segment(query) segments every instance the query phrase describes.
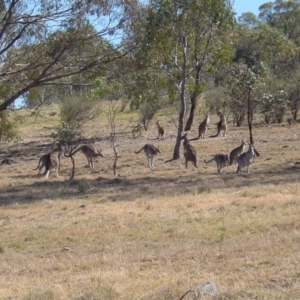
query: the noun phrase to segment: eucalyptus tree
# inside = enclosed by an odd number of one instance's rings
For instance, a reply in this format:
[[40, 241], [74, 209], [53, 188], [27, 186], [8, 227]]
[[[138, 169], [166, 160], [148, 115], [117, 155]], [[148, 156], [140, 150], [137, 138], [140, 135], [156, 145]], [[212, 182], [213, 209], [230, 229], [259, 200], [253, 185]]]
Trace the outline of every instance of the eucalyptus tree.
[[[179, 154], [180, 140], [182, 132], [191, 128], [193, 121], [198, 97], [203, 89], [205, 81], [210, 71], [217, 67], [220, 62], [227, 61], [231, 56], [231, 47], [229, 30], [234, 21], [234, 15], [231, 0], [150, 0], [147, 9], [147, 17], [145, 21], [145, 27], [143, 43], [138, 54], [143, 63], [152, 69], [164, 75], [166, 79], [168, 94], [173, 98], [179, 99], [179, 114], [177, 138], [172, 159], [179, 159]], [[189, 98], [190, 104], [190, 110], [188, 119], [185, 125], [186, 105]]]
[[[300, 0], [291, 0], [285, 1], [281, 0], [277, 0], [273, 2], [267, 2], [259, 7], [260, 12], [259, 15], [259, 19], [269, 25], [274, 30], [276, 30], [286, 38], [285, 45], [285, 49], [289, 44], [294, 44], [294, 56], [289, 55], [281, 56], [282, 60], [280, 64], [275, 60], [274, 66], [276, 66], [275, 75], [283, 81], [285, 80], [284, 89], [287, 94], [287, 104], [289, 106], [292, 117], [295, 121], [297, 119], [300, 103], [299, 89], [300, 83], [299, 76], [300, 64], [298, 52], [299, 52], [298, 48], [300, 45]], [[275, 100], [282, 98], [273, 95], [266, 98]], [[281, 57], [276, 53], [277, 49], [274, 50], [276, 57]], [[279, 92], [282, 89], [278, 89]]]
[[276, 0], [272, 2], [270, 1], [263, 4], [259, 7], [259, 19], [271, 26], [277, 29], [284, 34], [287, 38], [293, 40], [299, 47], [300, 43], [300, 0]]
[[[0, 90], [6, 90], [0, 96], [0, 111], [5, 110], [18, 99], [34, 88], [66, 84], [70, 86], [83, 85], [87, 82], [81, 82], [77, 74], [98, 69], [124, 56], [134, 49], [135, 45], [123, 45], [120, 37], [122, 33], [122, 27], [126, 25], [126, 17], [130, 10], [130, 6], [127, 2], [119, 0], [106, 0], [102, 1], [92, 0], [79, 1], [75, 0], [66, 1], [30, 0], [0, 0]], [[119, 42], [103, 43], [103, 40], [111, 40], [116, 39]], [[94, 30], [87, 30], [88, 26]]]
[[[297, 67], [298, 54], [297, 45], [279, 30], [262, 21], [258, 22], [246, 22], [242, 19], [243, 22], [235, 26], [233, 42], [233, 47], [235, 51], [233, 62], [243, 66], [244, 71], [242, 73], [237, 66], [232, 65], [230, 69], [235, 72], [227, 71], [224, 77], [231, 96], [230, 105], [237, 124], [242, 121], [248, 108], [247, 96], [251, 101], [251, 106], [250, 117], [255, 110], [261, 112], [264, 116], [266, 122], [281, 122], [288, 107], [293, 111], [295, 116], [298, 109], [297, 85], [294, 80], [290, 79], [291, 75]], [[252, 82], [256, 83], [250, 91], [249, 98], [246, 93], [247, 87], [243, 74], [252, 73], [247, 72], [246, 68], [253, 70], [256, 75], [256, 70], [260, 70], [258, 78]], [[295, 88], [295, 92], [289, 92], [287, 88], [291, 89]], [[231, 76], [236, 73], [241, 75], [236, 76]], [[254, 87], [258, 84], [260, 88]], [[253, 81], [249, 79], [249, 82]]]

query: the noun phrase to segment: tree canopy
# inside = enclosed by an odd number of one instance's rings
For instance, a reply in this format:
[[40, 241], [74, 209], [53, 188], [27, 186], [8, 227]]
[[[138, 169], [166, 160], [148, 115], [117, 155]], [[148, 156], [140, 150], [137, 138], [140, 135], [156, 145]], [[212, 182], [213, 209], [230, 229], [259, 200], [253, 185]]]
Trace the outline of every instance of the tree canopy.
[[[123, 45], [112, 41], [116, 39], [121, 40], [120, 34], [122, 29], [126, 24], [126, 15], [131, 6], [122, 1], [115, 0], [101, 1], [81, 1], [13, 0], [0, 0], [0, 59], [1, 63], [0, 72], [0, 111], [4, 110], [12, 104], [17, 99], [25, 95], [34, 88], [52, 85], [79, 85], [76, 75], [88, 71], [98, 69], [122, 57], [134, 49], [134, 45]], [[87, 81], [80, 84], [91, 84]]]

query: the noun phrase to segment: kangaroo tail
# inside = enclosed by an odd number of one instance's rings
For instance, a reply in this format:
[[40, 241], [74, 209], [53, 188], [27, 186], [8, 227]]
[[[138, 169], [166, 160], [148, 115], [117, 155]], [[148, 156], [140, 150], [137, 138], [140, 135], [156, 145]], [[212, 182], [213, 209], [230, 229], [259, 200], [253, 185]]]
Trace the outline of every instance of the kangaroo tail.
[[41, 158], [38, 163], [38, 166], [34, 169], [32, 170], [37, 170], [39, 167], [41, 162]]
[[218, 137], [220, 133], [220, 131], [218, 131], [219, 132], [215, 135], [209, 137], [213, 138]]
[[75, 155], [76, 153], [82, 150], [82, 146], [79, 147], [73, 151], [70, 155], [71, 156]]
[[258, 157], [260, 156], [259, 152], [254, 148], [255, 155]]
[[144, 147], [143, 147], [139, 150], [134, 152], [137, 154], [138, 154], [142, 151]]
[[212, 159], [208, 160], [208, 161], [204, 159], [205, 164], [206, 163], [209, 163], [213, 161], [214, 160], [214, 156]]
[[189, 140], [189, 141], [193, 141], [201, 139], [200, 138], [200, 133], [199, 136], [195, 138]]

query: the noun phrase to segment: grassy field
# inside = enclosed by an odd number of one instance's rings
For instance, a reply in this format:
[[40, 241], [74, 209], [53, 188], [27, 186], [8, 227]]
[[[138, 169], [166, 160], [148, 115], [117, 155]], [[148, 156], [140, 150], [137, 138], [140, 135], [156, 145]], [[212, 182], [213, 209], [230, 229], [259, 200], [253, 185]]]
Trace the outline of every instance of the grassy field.
[[[257, 149], [261, 154], [251, 166], [250, 173], [235, 174], [236, 166], [227, 166], [222, 174], [216, 174], [216, 163], [206, 164], [202, 161], [218, 153], [228, 153], [240, 144], [242, 138], [248, 138], [248, 127], [237, 128], [229, 124], [227, 137], [209, 138], [192, 142], [198, 153], [198, 169], [191, 166], [185, 170], [183, 158], [169, 163], [164, 162], [172, 157], [176, 130], [171, 119], [160, 115], [150, 125], [149, 130], [136, 139], [129, 133], [138, 118], [133, 114], [125, 113], [116, 119], [116, 131], [125, 131], [116, 138], [116, 145], [120, 158], [118, 162], [119, 177], [114, 177], [112, 169], [114, 155], [109, 138], [109, 125], [104, 115], [85, 125], [85, 137], [103, 152], [104, 158], [100, 158], [94, 163], [100, 172], [95, 174], [88, 168], [84, 155], [80, 153], [75, 155], [76, 165], [75, 178], [70, 182], [71, 164], [69, 158], [63, 158], [59, 179], [52, 172], [48, 180], [38, 175], [34, 170], [41, 155], [51, 150], [51, 133], [59, 121], [59, 116], [50, 116], [49, 112], [56, 108], [48, 108], [36, 116], [23, 112], [26, 117], [21, 129], [22, 141], [16, 144], [0, 144], [0, 160], [10, 156], [14, 161], [12, 165], [0, 164], [0, 224], [1, 228], [0, 253], [1, 264], [0, 275], [0, 299], [44, 300], [65, 299], [83, 300], [102, 299], [176, 300], [187, 291], [213, 281], [220, 292], [213, 297], [207, 295], [200, 299], [300, 299], [300, 219], [299, 184], [300, 164], [299, 140], [300, 124], [255, 125], [253, 130]], [[134, 154], [146, 143], [153, 143], [163, 152], [155, 160], [156, 171], [152, 172], [147, 166], [145, 154]], [[158, 142], [155, 122], [158, 118], [166, 131], [166, 139]], [[212, 115], [208, 135], [215, 134], [217, 117]], [[198, 116], [188, 138], [196, 137], [198, 123], [204, 116]], [[188, 294], [184, 299], [195, 299], [194, 294]]]

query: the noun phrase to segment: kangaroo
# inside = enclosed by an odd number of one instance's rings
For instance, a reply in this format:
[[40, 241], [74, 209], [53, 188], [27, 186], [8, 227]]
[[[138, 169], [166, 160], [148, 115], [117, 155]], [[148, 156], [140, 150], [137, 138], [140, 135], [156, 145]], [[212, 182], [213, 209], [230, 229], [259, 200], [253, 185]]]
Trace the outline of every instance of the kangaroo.
[[206, 114], [206, 118], [199, 124], [198, 130], [199, 134], [198, 137], [188, 140], [191, 141], [197, 140], [201, 138], [203, 139], [205, 138], [205, 134], [208, 127], [209, 121], [210, 121], [209, 116], [210, 115]]
[[164, 128], [160, 126], [159, 121], [156, 122], [156, 123], [158, 131], [158, 137], [157, 139], [161, 138], [162, 139], [166, 138], [165, 137], [164, 132]]
[[236, 148], [235, 148], [230, 152], [230, 156], [229, 154], [230, 160], [229, 165], [231, 165], [237, 162], [237, 160], [240, 154], [242, 154], [245, 150], [245, 148], [246, 144], [244, 138], [241, 142], [241, 145]]
[[75, 154], [80, 151], [85, 155], [89, 166], [91, 170], [92, 170], [95, 172], [99, 172], [94, 166], [94, 158], [99, 156], [102, 157], [103, 157], [102, 153], [100, 152], [103, 150], [96, 150], [94, 146], [90, 145], [82, 145], [73, 151], [71, 155], [73, 156]]
[[237, 161], [238, 165], [236, 173], [241, 173], [242, 166], [243, 167], [247, 166], [247, 174], [249, 174], [250, 165], [252, 162], [255, 156], [254, 145], [250, 144], [249, 145], [249, 149], [248, 151], [243, 153], [238, 157]]
[[205, 163], [211, 163], [209, 162], [215, 161], [217, 165], [217, 172], [218, 174], [222, 173], [222, 169], [226, 166], [227, 163], [229, 163], [229, 158], [228, 154], [216, 154], [212, 159], [208, 160], [209, 161], [204, 160]]
[[56, 173], [56, 177], [58, 177], [58, 174], [60, 167], [61, 150], [54, 150], [49, 153], [42, 155], [40, 159], [39, 160], [38, 166], [33, 170], [35, 170], [39, 169], [38, 174], [40, 174], [43, 167], [45, 167], [45, 171], [44, 171], [43, 175], [45, 175], [45, 178], [48, 178], [50, 173], [52, 169], [55, 169]]
[[154, 164], [154, 156], [158, 154], [159, 153], [161, 153], [159, 149], [157, 148], [152, 144], [146, 144], [139, 150], [134, 152], [137, 154], [139, 154], [143, 150], [147, 158], [149, 168], [153, 171], [154, 169], [155, 171]]
[[193, 165], [197, 168], [197, 154], [195, 149], [189, 144], [189, 140], [187, 138], [187, 133], [185, 133], [181, 138], [183, 141], [184, 150], [185, 164], [186, 169], [188, 166], [188, 162], [191, 161]]
[[218, 131], [216, 135], [210, 137], [218, 137], [221, 133], [223, 130], [223, 134], [224, 138], [226, 136], [227, 124], [226, 117], [222, 114], [219, 110], [217, 114], [220, 119], [220, 120], [217, 125], [217, 129]]

